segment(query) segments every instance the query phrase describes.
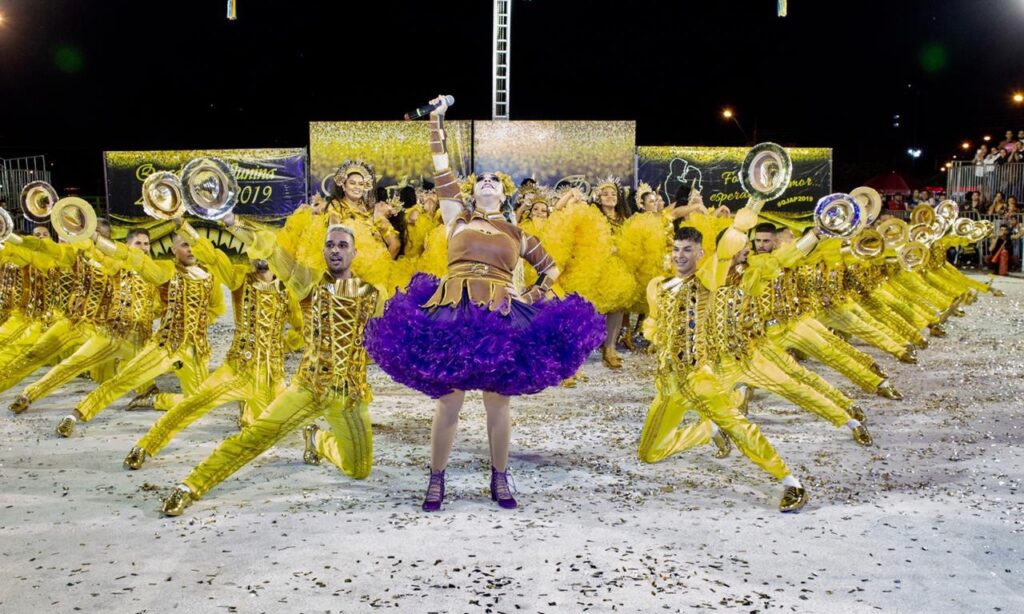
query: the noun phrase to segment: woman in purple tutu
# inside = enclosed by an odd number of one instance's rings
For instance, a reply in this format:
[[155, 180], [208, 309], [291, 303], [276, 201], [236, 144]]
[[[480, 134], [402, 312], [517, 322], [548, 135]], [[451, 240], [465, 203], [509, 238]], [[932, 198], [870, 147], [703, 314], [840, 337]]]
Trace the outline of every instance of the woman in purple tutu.
[[[442, 217], [447, 229], [448, 272], [443, 280], [422, 273], [413, 278], [405, 293], [400, 292], [389, 301], [381, 318], [371, 321], [365, 332], [365, 347], [380, 367], [395, 380], [438, 399], [432, 427], [430, 480], [423, 505], [425, 511], [438, 511], [443, 503], [445, 474], [466, 390], [483, 390], [491, 458], [491, 498], [504, 508], [517, 507], [506, 478], [511, 430], [510, 396], [536, 393], [573, 375], [604, 338], [604, 320], [589, 303], [575, 295], [559, 300], [549, 291], [560, 273], [537, 239], [504, 220], [499, 211], [505, 196], [503, 183], [495, 173], [482, 174], [473, 185], [472, 203], [464, 202], [458, 182], [449, 166], [442, 123], [446, 107], [443, 96], [431, 101], [439, 107], [431, 115], [431, 144]], [[520, 296], [513, 283], [513, 270], [521, 257], [538, 271], [538, 282]]]

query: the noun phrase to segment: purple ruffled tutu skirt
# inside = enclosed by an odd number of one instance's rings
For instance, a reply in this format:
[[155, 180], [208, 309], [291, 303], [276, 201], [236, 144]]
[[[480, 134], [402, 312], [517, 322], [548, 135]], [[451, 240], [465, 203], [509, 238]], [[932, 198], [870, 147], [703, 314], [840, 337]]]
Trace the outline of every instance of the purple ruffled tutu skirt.
[[396, 381], [437, 399], [455, 390], [483, 390], [511, 396], [536, 393], [575, 374], [590, 353], [601, 344], [605, 336], [604, 317], [598, 314], [592, 305], [577, 295], [531, 304], [514, 301], [508, 315], [471, 304], [466, 297], [454, 307], [422, 308], [438, 288], [439, 280], [432, 275], [416, 274], [405, 292], [400, 292], [388, 301], [382, 317], [369, 321], [364, 334], [364, 347], [381, 368]]

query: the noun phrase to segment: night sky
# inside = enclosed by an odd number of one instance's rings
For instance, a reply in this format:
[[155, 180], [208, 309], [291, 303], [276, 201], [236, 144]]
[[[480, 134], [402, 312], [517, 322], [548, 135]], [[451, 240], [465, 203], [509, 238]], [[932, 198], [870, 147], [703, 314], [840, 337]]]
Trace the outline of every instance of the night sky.
[[[633, 1], [610, 4], [564, 0], [513, 0], [512, 119], [637, 119], [639, 144], [744, 145], [745, 139], [735, 124], [721, 119], [721, 108], [730, 106], [749, 137], [790, 145], [834, 147], [835, 188], [848, 190], [879, 171], [896, 168], [919, 180], [945, 183], [938, 167], [955, 154], [965, 157], [958, 144], [990, 133], [997, 141], [1006, 128], [1024, 128], [1024, 109], [1011, 103], [1012, 92], [1024, 86], [1024, 0], [916, 1], [789, 0], [789, 17], [777, 19], [775, 0]], [[75, 185], [85, 194], [102, 194], [102, 150], [306, 146], [309, 120], [396, 119], [442, 90], [457, 97], [449, 117], [490, 119], [491, 1], [374, 2], [238, 0], [239, 20], [227, 21], [224, 0], [131, 1], [65, 0], [0, 0], [0, 158], [42, 153], [48, 156], [58, 191]], [[916, 162], [906, 154], [911, 146], [924, 151]]]

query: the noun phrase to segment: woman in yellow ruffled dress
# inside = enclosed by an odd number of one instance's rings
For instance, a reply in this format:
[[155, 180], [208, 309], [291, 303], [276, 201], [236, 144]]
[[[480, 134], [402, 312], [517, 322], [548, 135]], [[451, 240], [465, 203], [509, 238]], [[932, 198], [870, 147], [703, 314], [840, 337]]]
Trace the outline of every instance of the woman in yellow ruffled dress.
[[[591, 192], [592, 209], [600, 214], [601, 224], [588, 220], [581, 220], [584, 226], [597, 225], [596, 231], [603, 236], [606, 231], [610, 239], [605, 245], [605, 263], [603, 267], [594, 271], [594, 286], [587, 291], [595, 295], [593, 299], [582, 288], [575, 291], [591, 301], [606, 318], [607, 335], [602, 348], [602, 358], [605, 365], [613, 369], [621, 368], [622, 362], [615, 346], [623, 325], [624, 316], [631, 306], [637, 304], [637, 297], [643, 298], [644, 287], [638, 285], [628, 266], [617, 253], [617, 237], [631, 213], [621, 192], [618, 180], [610, 177], [598, 183]], [[593, 240], [583, 234], [583, 242]]]
[[376, 177], [371, 166], [361, 162], [349, 160], [341, 164], [333, 176], [326, 181], [331, 187], [329, 198], [316, 197], [311, 204], [301, 206], [289, 216], [283, 229], [278, 233], [277, 242], [288, 252], [295, 255], [295, 261], [316, 275], [325, 271], [322, 249], [328, 225], [343, 224], [354, 229], [356, 246], [359, 256], [353, 265], [354, 274], [372, 285], [386, 289], [390, 295], [396, 287], [404, 287], [415, 270], [412, 262], [398, 257], [402, 247], [401, 238], [390, 218], [400, 212], [389, 202], [371, 202]]

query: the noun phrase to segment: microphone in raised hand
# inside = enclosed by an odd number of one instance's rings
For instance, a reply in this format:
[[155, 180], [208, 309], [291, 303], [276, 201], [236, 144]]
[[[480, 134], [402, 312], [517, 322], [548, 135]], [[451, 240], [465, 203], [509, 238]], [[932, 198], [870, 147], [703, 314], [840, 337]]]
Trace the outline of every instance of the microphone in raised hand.
[[[442, 100], [436, 99], [438, 103], [433, 103], [422, 106], [404, 115], [405, 120], [414, 120], [426, 117], [432, 112], [442, 106], [441, 101]], [[438, 98], [443, 98], [444, 107], [450, 107], [454, 105], [455, 101], [454, 97], [450, 95], [448, 95]]]

